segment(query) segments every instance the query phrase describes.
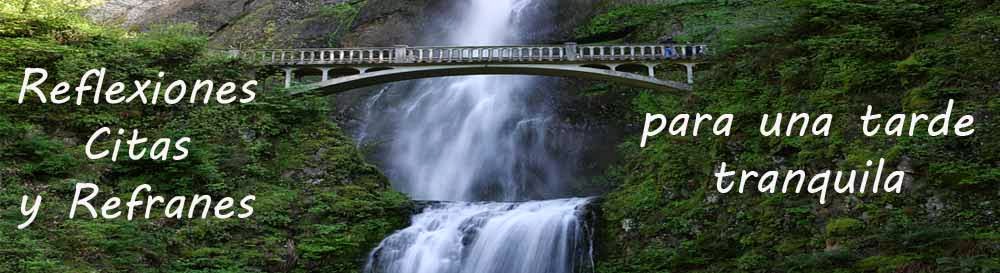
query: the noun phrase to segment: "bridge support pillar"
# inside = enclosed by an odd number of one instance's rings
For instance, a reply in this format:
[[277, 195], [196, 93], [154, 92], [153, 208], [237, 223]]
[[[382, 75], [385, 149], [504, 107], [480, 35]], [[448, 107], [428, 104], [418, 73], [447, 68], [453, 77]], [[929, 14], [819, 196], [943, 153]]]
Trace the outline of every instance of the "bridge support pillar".
[[322, 72], [322, 81], [327, 81], [329, 78], [329, 71], [333, 68], [320, 68], [320, 69]]
[[293, 68], [283, 68], [283, 69], [285, 73], [285, 88], [287, 88], [291, 87], [292, 80], [293, 76], [293, 72], [297, 69]]
[[687, 75], [687, 80], [688, 84], [694, 84], [694, 68], [696, 64], [694, 63], [681, 63], [686, 67]]
[[646, 65], [648, 69], [648, 75], [655, 78], [655, 64], [646, 64]]
[[393, 60], [398, 63], [409, 63], [411, 62], [407, 53], [408, 46], [406, 45], [395, 45], [394, 48], [394, 56]]
[[575, 61], [578, 59], [577, 48], [577, 43], [572, 42], [569, 42], [565, 43], [565, 55], [567, 60], [571, 61]]

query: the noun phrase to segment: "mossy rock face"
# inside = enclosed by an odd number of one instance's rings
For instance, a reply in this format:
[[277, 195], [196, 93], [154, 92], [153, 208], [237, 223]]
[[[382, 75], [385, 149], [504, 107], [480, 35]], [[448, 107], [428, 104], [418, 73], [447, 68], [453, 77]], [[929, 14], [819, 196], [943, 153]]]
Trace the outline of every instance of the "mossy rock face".
[[[165, 2], [136, 0], [121, 0], [108, 2], [104, 8], [97, 8], [94, 14], [104, 10], [120, 10], [119, 6], [137, 5], [146, 8], [124, 11], [125, 23], [128, 27], [146, 30], [162, 25], [181, 24], [193, 24], [204, 34], [211, 36], [212, 45], [216, 47], [248, 49], [259, 48], [284, 48], [329, 47], [340, 46], [340, 39], [350, 31], [356, 17], [368, 1], [328, 0], [288, 1], [280, 0], [246, 0], [192, 1], [174, 0]], [[111, 15], [107, 20], [115, 21], [115, 16]]]
[[[0, 183], [4, 188], [0, 195], [1, 272], [358, 272], [368, 254], [386, 235], [405, 226], [414, 208], [406, 196], [391, 189], [387, 180], [375, 167], [365, 162], [351, 140], [328, 118], [330, 106], [324, 98], [288, 98], [279, 90], [258, 90], [253, 103], [222, 105], [90, 105], [67, 108], [62, 105], [42, 104], [34, 100], [18, 105], [16, 96], [0, 95]], [[190, 26], [166, 28], [133, 35], [79, 21], [0, 14], [0, 30], [13, 30], [1, 37], [0, 63], [14, 67], [40, 67], [49, 70], [50, 81], [42, 88], [51, 90], [55, 81], [75, 81], [86, 70], [107, 65], [109, 82], [157, 79], [160, 71], [167, 73], [163, 82], [203, 80], [247, 82], [258, 68], [241, 60], [207, 54], [208, 37], [197, 35]], [[66, 219], [76, 183], [96, 183], [102, 192], [93, 203], [102, 204], [111, 196], [126, 198], [138, 185], [151, 184], [154, 194], [163, 197], [209, 195], [213, 198], [255, 196], [253, 216], [245, 219], [177, 219], [164, 217], [161, 204], [148, 219]], [[177, 139], [190, 136], [189, 157], [179, 161], [125, 160], [126, 145], [116, 162], [86, 159], [83, 147], [94, 130], [102, 127], [139, 129], [142, 137]], [[43, 195], [46, 204], [30, 228], [18, 231], [21, 216], [15, 217], [21, 195]], [[0, 84], [5, 90], [23, 77], [21, 70], [0, 70]], [[94, 147], [114, 147], [116, 139], [103, 137]], [[61, 39], [65, 33], [75, 33], [74, 39]], [[31, 31], [19, 31], [29, 25]]]
[[92, 8], [88, 14], [98, 20], [111, 23], [119, 23], [129, 28], [140, 29], [148, 29], [156, 25], [186, 23], [197, 25], [204, 33], [213, 33], [222, 29], [249, 11], [255, 9], [269, 1], [261, 0], [226, 0], [204, 1], [176, 0], [109, 0], [99, 6]]
[[855, 232], [861, 231], [864, 227], [863, 223], [859, 220], [851, 218], [836, 218], [838, 219], [833, 219], [828, 222], [825, 229], [828, 236], [835, 237], [849, 236], [854, 235]]
[[366, 5], [367, 1], [344, 1], [300, 1], [296, 2], [282, 1], [269, 1], [265, 3], [257, 4], [245, 10], [243, 15], [235, 20], [229, 22], [227, 26], [212, 34], [213, 42], [218, 45], [241, 48], [254, 48], [258, 47], [279, 48], [303, 48], [334, 47], [342, 46], [341, 38], [349, 32], [356, 17]]
[[872, 271], [882, 273], [898, 272], [897, 268], [902, 268], [918, 259], [919, 257], [902, 255], [903, 256], [872, 256], [862, 260], [857, 263], [857, 268], [867, 271]]
[[439, 5], [446, 5], [452, 1], [406, 0], [368, 0], [364, 8], [360, 12], [351, 27], [351, 31], [344, 35], [342, 42], [346, 47], [373, 46], [417, 45], [430, 40], [428, 36], [437, 35], [441, 33], [430, 32], [427, 28], [438, 13]]
[[[609, 38], [606, 42], [656, 42], [658, 37], [671, 36], [678, 42], [708, 42], [714, 49], [710, 64], [697, 71], [698, 85], [692, 95], [679, 97], [645, 92], [632, 97], [631, 117], [652, 113], [732, 113], [737, 116], [732, 137], [659, 137], [640, 149], [635, 135], [619, 147], [624, 159], [609, 171], [606, 179], [617, 186], [602, 203], [597, 272], [1000, 272], [1000, 241], [991, 235], [1000, 221], [997, 211], [997, 134], [981, 132], [998, 128], [996, 79], [982, 75], [1000, 75], [1000, 47], [983, 39], [995, 39], [999, 4], [980, 1], [659, 1], [650, 5], [629, 1], [608, 1], [608, 11], [578, 29], [579, 37]], [[720, 161], [739, 170], [856, 170], [884, 156], [887, 168], [907, 173], [902, 193], [876, 193], [832, 194], [825, 205], [809, 194], [718, 193], [713, 175]], [[975, 115], [977, 134], [969, 137], [867, 137], [860, 133], [858, 118], [869, 104], [882, 113], [942, 113], [949, 99], [956, 100], [953, 115]], [[831, 113], [836, 117], [830, 137], [771, 138], [758, 135], [761, 114], [774, 113]], [[664, 66], [657, 74], [672, 77], [677, 70]], [[628, 89], [609, 85], [604, 92], [620, 92]], [[634, 229], [621, 228], [627, 221]]]

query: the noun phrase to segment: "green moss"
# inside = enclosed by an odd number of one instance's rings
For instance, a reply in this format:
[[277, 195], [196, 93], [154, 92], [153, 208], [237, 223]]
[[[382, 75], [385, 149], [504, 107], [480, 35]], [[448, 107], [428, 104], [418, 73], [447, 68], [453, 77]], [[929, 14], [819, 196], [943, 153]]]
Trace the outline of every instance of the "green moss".
[[856, 235], [856, 231], [857, 232], [861, 231], [864, 227], [863, 223], [859, 220], [851, 218], [836, 218], [838, 219], [833, 219], [828, 222], [825, 229], [827, 235], [836, 237], [843, 236], [849, 236]]
[[911, 262], [918, 259], [916, 256], [907, 256], [874, 256], [866, 258], [858, 262], [857, 267], [866, 271], [872, 271], [880, 273], [896, 272], [898, 268]]
[[660, 10], [653, 6], [641, 5], [627, 5], [614, 8], [607, 12], [599, 15], [595, 17], [586, 25], [577, 29], [576, 34], [579, 39], [586, 39], [594, 37], [612, 37], [625, 34], [639, 27], [649, 23], [659, 18], [665, 17], [667, 13], [665, 10]]
[[[387, 179], [363, 160], [350, 139], [328, 118], [329, 104], [324, 98], [307, 97], [289, 101], [280, 91], [258, 89], [256, 101], [250, 104], [185, 107], [106, 105], [68, 108], [29, 101], [19, 105], [7, 91], [0, 99], [0, 202], [0, 272], [357, 272], [367, 254], [383, 237], [406, 224], [412, 207], [406, 196], [390, 189]], [[207, 54], [205, 37], [192, 35], [191, 26], [176, 26], [139, 34], [122, 35], [117, 28], [93, 33], [71, 31], [76, 28], [57, 19], [0, 14], [0, 61], [0, 87], [17, 89], [25, 67], [41, 67], [50, 71], [49, 89], [53, 81], [76, 81], [84, 70], [108, 66], [108, 82], [156, 79], [159, 71], [168, 73], [164, 81], [204, 79], [242, 82], [255, 73], [266, 74], [249, 62]], [[154, 215], [154, 220], [116, 220], [64, 219], [77, 182], [97, 182], [103, 191], [125, 198], [137, 185], [150, 184], [158, 195], [256, 196], [254, 215], [247, 219], [176, 220]], [[143, 137], [192, 138], [189, 157], [178, 162], [89, 160], [82, 154], [84, 142], [101, 126], [139, 129]], [[41, 194], [46, 202], [38, 219], [28, 230], [17, 230], [21, 217], [16, 215], [22, 194]], [[94, 144], [98, 147], [112, 147], [115, 139], [103, 139]], [[81, 34], [66, 40], [65, 32]]]
[[327, 44], [331, 47], [336, 47], [340, 46], [340, 39], [350, 31], [353, 24], [360, 12], [361, 8], [365, 6], [367, 2], [365, 1], [356, 1], [352, 2], [343, 2], [333, 5], [325, 5], [315, 14], [320, 18], [324, 18], [323, 20], [330, 22], [333, 22], [338, 26], [335, 31], [329, 32], [327, 35]]
[[[732, 113], [737, 116], [732, 137], [657, 137], [640, 150], [637, 135], [619, 146], [624, 161], [609, 170], [606, 180], [619, 183], [602, 204], [598, 267], [602, 272], [994, 272], [999, 241], [985, 238], [969, 239], [993, 226], [998, 216], [976, 212], [996, 210], [997, 160], [1000, 137], [984, 131], [999, 128], [993, 116], [999, 110], [995, 77], [982, 76], [1000, 74], [1000, 46], [987, 40], [997, 38], [996, 17], [1000, 5], [978, 1], [667, 1], [649, 5], [611, 6], [609, 12], [580, 29], [585, 34], [615, 31], [607, 18], [624, 18], [638, 11], [651, 11], [617, 39], [639, 43], [655, 42], [662, 35], [673, 35], [678, 42], [708, 42], [715, 50], [709, 65], [700, 66], [696, 90], [690, 96], [637, 92], [626, 120], [647, 113]], [[910, 168], [903, 194], [871, 193], [829, 196], [830, 204], [820, 205], [808, 194], [718, 194], [712, 170], [721, 160], [738, 169], [775, 170], [803, 169], [814, 172], [832, 169], [864, 169], [866, 161], [885, 157], [889, 168]], [[957, 100], [953, 115], [976, 114], [977, 134], [968, 138], [916, 136], [910, 137], [869, 137], [862, 135], [857, 118], [869, 104], [882, 113], [940, 113], [948, 99]], [[832, 113], [835, 117], [830, 137], [772, 138], [758, 135], [760, 115], [777, 112]], [[640, 228], [625, 232], [620, 226], [629, 218]], [[592, 92], [626, 92], [623, 87], [612, 85]]]
[[364, 7], [365, 1], [360, 1], [357, 3], [343, 2], [332, 5], [324, 5], [316, 12], [315, 16], [328, 17], [341, 19], [346, 18], [354, 18], [359, 13], [360, 7]]

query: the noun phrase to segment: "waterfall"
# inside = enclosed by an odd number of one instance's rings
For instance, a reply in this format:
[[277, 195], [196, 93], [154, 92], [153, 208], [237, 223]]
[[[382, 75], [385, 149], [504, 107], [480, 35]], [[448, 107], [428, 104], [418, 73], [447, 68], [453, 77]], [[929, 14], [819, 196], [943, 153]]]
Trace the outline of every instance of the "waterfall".
[[372, 253], [365, 272], [455, 273], [572, 273], [591, 266], [590, 245], [582, 213], [588, 199], [573, 198], [519, 203], [442, 203], [428, 208], [425, 212], [414, 217], [412, 225], [386, 238]]
[[[535, 76], [470, 76], [422, 80], [409, 84], [397, 84], [369, 100], [361, 115], [363, 120], [356, 135], [359, 140], [385, 141], [381, 165], [397, 189], [419, 200], [466, 201], [518, 201], [569, 197], [567, 188], [573, 178], [571, 171], [576, 165], [575, 157], [566, 155], [579, 150], [580, 144], [566, 138], [552, 139], [553, 128], [559, 128], [550, 103], [551, 90], [544, 90]], [[442, 41], [432, 41], [438, 45], [497, 45], [531, 43], [519, 38], [520, 29], [530, 29], [532, 24], [545, 20], [534, 17], [550, 14], [533, 0], [456, 0], [455, 16], [440, 16], [449, 19], [434, 22], [445, 25], [449, 35]]]
[[[362, 118], [366, 120], [371, 119], [372, 116], [375, 109], [375, 106], [379, 101], [387, 90], [393, 86], [387, 85], [379, 89], [379, 90], [376, 94], [368, 98], [366, 101]], [[368, 128], [369, 123], [362, 123], [360, 128], [358, 130], [358, 134], [356, 137], [357, 147], [360, 148], [367, 138]]]
[[[470, 76], [424, 80], [384, 89], [368, 101], [358, 139], [389, 135], [381, 163], [396, 188], [419, 200], [449, 201], [428, 207], [420, 214], [413, 217], [411, 226], [388, 237], [370, 255], [366, 273], [456, 273], [463, 272], [572, 273], [588, 266], [590, 261], [590, 241], [585, 234], [585, 208], [589, 200], [584, 198], [556, 199], [544, 201], [524, 201], [567, 197], [567, 185], [573, 178], [570, 166], [576, 163], [559, 151], [573, 150], [574, 142], [551, 139], [551, 130], [558, 121], [535, 76]], [[456, 0], [456, 14], [443, 16], [440, 23], [448, 27], [447, 38], [434, 42], [439, 45], [497, 45], [527, 43], [520, 33], [529, 33], [537, 17], [552, 13], [540, 10], [539, 0]]]

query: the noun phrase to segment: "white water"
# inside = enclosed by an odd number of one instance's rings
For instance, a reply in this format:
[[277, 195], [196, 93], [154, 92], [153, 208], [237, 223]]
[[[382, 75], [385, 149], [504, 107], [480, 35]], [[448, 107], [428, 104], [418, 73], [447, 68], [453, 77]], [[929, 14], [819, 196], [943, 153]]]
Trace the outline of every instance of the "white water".
[[[366, 119], [357, 134], [359, 142], [387, 135], [393, 136], [384, 147], [389, 151], [382, 164], [397, 189], [419, 200], [464, 201], [517, 201], [565, 197], [571, 162], [552, 150], [573, 150], [571, 141], [557, 141], [550, 139], [552, 124], [556, 121], [536, 77], [522, 76], [473, 76], [422, 80], [409, 85], [395, 86], [385, 93], [371, 97], [362, 116]], [[526, 17], [549, 13], [540, 11], [534, 0], [454, 0], [460, 9], [455, 16], [442, 15], [452, 20], [441, 20], [450, 37], [435, 43], [449, 45], [497, 45], [527, 43], [516, 36], [534, 21]]]
[[581, 213], [588, 199], [560, 199], [519, 203], [449, 203], [437, 205], [414, 217], [412, 225], [386, 238], [372, 254], [366, 272], [455, 273], [571, 273], [578, 269], [591, 267], [590, 246]]
[[[365, 272], [373, 273], [573, 273], [590, 266], [590, 242], [585, 233], [584, 207], [589, 201], [581, 198], [513, 203], [508, 202], [564, 196], [568, 163], [553, 154], [553, 141], [547, 138], [553, 119], [552, 110], [531, 93], [539, 89], [536, 77], [496, 76], [472, 76], [419, 81], [406, 90], [390, 90], [371, 97], [364, 112], [366, 120], [359, 133], [359, 141], [379, 135], [378, 130], [369, 133], [369, 128], [393, 128], [384, 165], [395, 186], [415, 199], [426, 200], [459, 201], [434, 205], [413, 217], [411, 226], [387, 238], [372, 253]], [[450, 37], [438, 44], [467, 45], [498, 45], [531, 42], [521, 40], [519, 34], [527, 31], [529, 17], [551, 13], [538, 10], [537, 0], [457, 0], [462, 8], [448, 24]], [[383, 100], [390, 100], [389, 114], [379, 116], [371, 110]], [[506, 203], [466, 203], [485, 200], [504, 201]]]

